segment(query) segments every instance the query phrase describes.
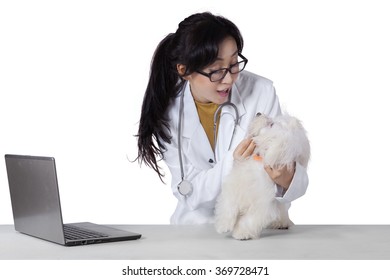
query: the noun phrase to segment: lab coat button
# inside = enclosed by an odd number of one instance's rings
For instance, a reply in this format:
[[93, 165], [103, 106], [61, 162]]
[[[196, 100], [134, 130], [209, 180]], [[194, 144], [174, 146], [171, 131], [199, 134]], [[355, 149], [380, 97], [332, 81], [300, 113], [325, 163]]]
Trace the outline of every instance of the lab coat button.
[[209, 159], [209, 163], [214, 163], [213, 159]]

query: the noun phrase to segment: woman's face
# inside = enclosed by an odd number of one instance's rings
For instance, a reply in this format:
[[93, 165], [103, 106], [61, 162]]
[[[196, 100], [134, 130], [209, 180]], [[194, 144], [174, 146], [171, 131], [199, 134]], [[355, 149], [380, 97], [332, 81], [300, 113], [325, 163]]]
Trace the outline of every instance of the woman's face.
[[[195, 100], [202, 103], [210, 103], [221, 104], [228, 101], [232, 86], [238, 77], [238, 73], [232, 75], [229, 71], [224, 78], [216, 82], [211, 82], [209, 78], [199, 73], [195, 72], [185, 77], [189, 81], [192, 95]], [[238, 63], [238, 51], [236, 42], [233, 37], [227, 37], [219, 46], [219, 53], [216, 61], [203, 69], [198, 69], [206, 73], [207, 73], [224, 68], [229, 68], [233, 64]]]

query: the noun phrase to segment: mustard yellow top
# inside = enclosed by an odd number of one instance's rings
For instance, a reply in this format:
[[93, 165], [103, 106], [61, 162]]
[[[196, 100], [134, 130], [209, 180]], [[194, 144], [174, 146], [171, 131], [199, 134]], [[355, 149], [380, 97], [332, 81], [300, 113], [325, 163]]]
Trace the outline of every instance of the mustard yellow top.
[[[219, 105], [214, 103], [202, 103], [195, 100], [195, 102], [199, 118], [202, 125], [210, 143], [212, 149], [214, 149], [214, 115]], [[218, 135], [219, 118], [219, 116], [218, 115], [217, 122], [217, 126], [216, 131]]]

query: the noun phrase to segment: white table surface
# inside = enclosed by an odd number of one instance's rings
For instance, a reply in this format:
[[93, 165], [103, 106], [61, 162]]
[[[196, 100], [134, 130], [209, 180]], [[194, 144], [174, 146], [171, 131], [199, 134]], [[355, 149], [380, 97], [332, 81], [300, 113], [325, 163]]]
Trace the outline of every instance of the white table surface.
[[280, 260], [345, 260], [358, 260], [362, 259], [375, 260], [390, 260], [390, 225], [296, 225], [288, 230], [264, 230], [261, 238], [255, 240], [241, 241], [235, 240], [228, 236], [217, 234], [212, 225], [188, 226], [158, 225], [110, 225], [118, 228], [142, 234], [142, 238], [138, 240], [70, 247], [66, 247], [25, 235], [15, 231], [13, 225], [0, 225], [0, 260], [28, 260], [32, 259], [45, 260], [104, 260], [108, 259], [121, 260], [127, 259], [144, 260], [157, 259], [161, 260], [224, 259], [238, 259], [242, 260], [257, 259]]

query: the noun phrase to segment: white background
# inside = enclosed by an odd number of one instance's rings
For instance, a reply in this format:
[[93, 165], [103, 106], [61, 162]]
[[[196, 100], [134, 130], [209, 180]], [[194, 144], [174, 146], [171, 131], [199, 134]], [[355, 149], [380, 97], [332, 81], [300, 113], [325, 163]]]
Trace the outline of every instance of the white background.
[[[9, 153], [54, 156], [56, 160], [65, 222], [87, 221], [103, 223], [144, 224], [167, 224], [176, 203], [171, 193], [169, 171], [165, 167], [167, 184], [163, 184], [150, 168], [130, 162], [137, 157], [136, 137], [141, 105], [148, 77], [150, 60], [157, 44], [170, 32], [175, 32], [178, 23], [190, 14], [207, 10], [225, 16], [237, 24], [243, 34], [245, 43], [243, 54], [250, 60], [247, 69], [273, 80], [283, 108], [303, 120], [312, 144], [312, 157], [309, 168], [310, 185], [307, 194], [293, 203], [290, 213], [293, 221], [298, 224], [388, 224], [390, 220], [388, 161], [390, 157], [388, 122], [390, 62], [389, 10], [385, 1], [374, 0], [366, 1], [229, 1], [150, 1], [0, 1], [0, 156]], [[13, 223], [4, 160], [0, 160], [0, 225]]]

